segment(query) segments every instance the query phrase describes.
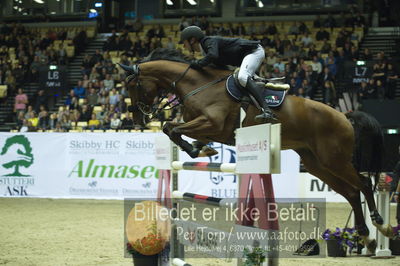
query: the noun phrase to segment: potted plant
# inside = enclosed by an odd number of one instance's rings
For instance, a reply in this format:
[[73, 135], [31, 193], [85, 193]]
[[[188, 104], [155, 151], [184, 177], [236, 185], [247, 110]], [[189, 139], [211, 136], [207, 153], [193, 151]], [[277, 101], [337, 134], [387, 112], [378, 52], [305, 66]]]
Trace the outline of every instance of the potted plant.
[[392, 228], [393, 230], [394, 235], [393, 239], [390, 239], [389, 242], [389, 247], [392, 252], [392, 255], [400, 255], [400, 225], [396, 225], [398, 226]]
[[244, 265], [245, 266], [258, 266], [262, 265], [263, 262], [265, 262], [266, 256], [265, 257], [265, 252], [262, 248], [258, 247], [254, 247], [251, 252], [249, 249], [245, 248], [244, 251], [244, 256], [246, 259]]
[[358, 244], [360, 240], [359, 236], [357, 232], [354, 228], [336, 228], [335, 231], [328, 229], [322, 234], [323, 239], [327, 241], [327, 250], [328, 256], [335, 257], [346, 257], [347, 248], [349, 249], [349, 253], [351, 253], [352, 249]]
[[154, 222], [150, 227], [147, 235], [141, 239], [137, 239], [134, 243], [127, 243], [127, 251], [132, 255], [135, 266], [158, 266], [159, 253], [154, 254], [154, 251], [157, 250], [157, 252], [164, 249], [166, 240], [157, 230], [157, 226]]

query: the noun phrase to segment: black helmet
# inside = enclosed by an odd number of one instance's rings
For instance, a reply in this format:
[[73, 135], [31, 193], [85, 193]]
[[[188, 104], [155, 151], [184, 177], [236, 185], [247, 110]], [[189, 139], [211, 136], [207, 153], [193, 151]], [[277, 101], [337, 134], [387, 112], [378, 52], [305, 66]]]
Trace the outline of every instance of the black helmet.
[[181, 41], [189, 40], [193, 37], [197, 39], [198, 40], [200, 40], [205, 37], [205, 35], [199, 27], [195, 26], [187, 26], [181, 33]]

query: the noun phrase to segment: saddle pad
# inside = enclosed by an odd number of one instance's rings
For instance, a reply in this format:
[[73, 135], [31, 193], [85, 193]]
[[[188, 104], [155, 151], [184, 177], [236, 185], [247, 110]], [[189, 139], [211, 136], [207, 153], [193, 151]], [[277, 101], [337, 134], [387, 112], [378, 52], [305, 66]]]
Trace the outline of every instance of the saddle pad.
[[[263, 96], [269, 107], [279, 107], [282, 103], [284, 100], [286, 94], [286, 90], [282, 90], [278, 91], [269, 89], [265, 89], [263, 92]], [[236, 83], [234, 79], [233, 75], [232, 75], [227, 78], [226, 85], [227, 92], [232, 96], [235, 100], [240, 101], [242, 97], [247, 95], [247, 92], [244, 91], [244, 89], [239, 88]]]

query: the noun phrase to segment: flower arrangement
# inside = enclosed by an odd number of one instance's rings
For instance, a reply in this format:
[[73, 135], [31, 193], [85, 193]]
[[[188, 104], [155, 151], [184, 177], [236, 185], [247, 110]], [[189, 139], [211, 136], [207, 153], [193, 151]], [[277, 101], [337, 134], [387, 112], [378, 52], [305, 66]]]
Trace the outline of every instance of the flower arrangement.
[[254, 247], [252, 251], [246, 248], [244, 250], [244, 257], [246, 257], [246, 260], [244, 266], [258, 266], [262, 264], [266, 259], [265, 252], [262, 248], [258, 247]]
[[342, 229], [337, 227], [335, 231], [331, 231], [330, 229], [326, 229], [324, 233], [322, 234], [322, 238], [325, 240], [336, 240], [339, 245], [345, 248], [347, 247], [351, 250], [360, 242], [360, 238], [357, 231], [353, 228], [342, 228]]
[[166, 240], [157, 229], [157, 225], [155, 221], [153, 224], [149, 226], [148, 231], [149, 229], [149, 233], [146, 236], [141, 239], [137, 239], [135, 242], [131, 243], [127, 243], [127, 250], [129, 253], [134, 255], [138, 253], [145, 255], [153, 255], [158, 253], [164, 249], [166, 242]]

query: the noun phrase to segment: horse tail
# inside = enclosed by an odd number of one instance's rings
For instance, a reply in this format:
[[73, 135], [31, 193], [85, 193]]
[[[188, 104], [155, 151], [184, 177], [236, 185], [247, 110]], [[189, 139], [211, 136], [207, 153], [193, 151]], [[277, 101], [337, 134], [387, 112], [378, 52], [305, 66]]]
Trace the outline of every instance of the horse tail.
[[375, 174], [375, 184], [374, 191], [379, 181], [379, 175], [383, 168], [384, 148], [384, 137], [382, 129], [378, 121], [374, 117], [364, 112], [356, 111], [345, 114], [347, 118], [352, 124], [354, 129], [355, 139], [355, 148], [353, 156], [353, 163], [358, 172], [368, 172], [368, 175]]

